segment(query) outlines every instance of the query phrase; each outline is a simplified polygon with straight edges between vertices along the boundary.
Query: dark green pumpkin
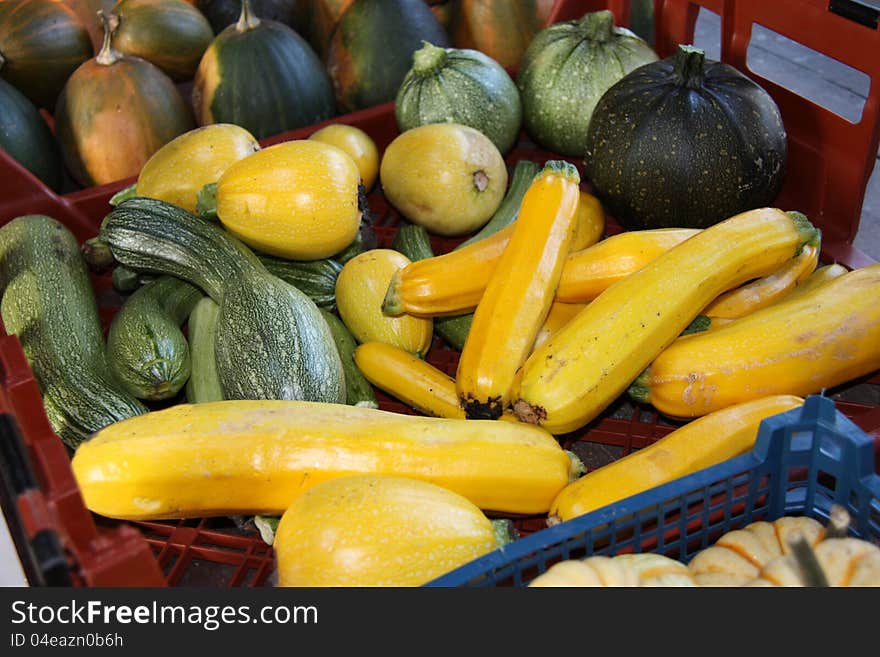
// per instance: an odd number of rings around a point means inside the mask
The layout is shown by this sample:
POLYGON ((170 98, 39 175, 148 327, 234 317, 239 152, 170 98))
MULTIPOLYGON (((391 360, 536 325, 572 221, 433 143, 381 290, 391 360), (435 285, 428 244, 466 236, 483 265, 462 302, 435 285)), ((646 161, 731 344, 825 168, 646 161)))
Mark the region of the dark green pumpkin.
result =
POLYGON ((259 139, 326 120, 334 115, 334 98, 330 80, 319 59, 307 42, 291 28, 279 22, 259 18, 251 12, 249 0, 244 0, 240 21, 222 30, 205 52, 195 76, 193 92, 193 103, 199 124, 234 123, 246 129, 259 139))
POLYGON ((589 122, 597 102, 608 88, 638 66, 657 60, 657 55, 646 42, 627 29, 614 25, 613 15, 608 9, 586 14, 578 20, 559 22, 545 28, 534 37, 526 51, 516 81, 521 93, 523 108, 523 124, 528 134, 536 143, 560 154, 573 157, 582 157, 589 122))
MULTIPOLYGON (((291 27, 303 36, 308 22, 311 0, 251 0, 251 7, 256 14, 262 18, 283 23, 291 27)), ((228 26, 236 23, 241 13, 241 0, 198 0, 196 6, 208 20, 215 34, 219 33, 228 26)))
POLYGON ((53 190, 58 191, 61 184, 61 161, 57 143, 48 126, 33 103, 6 81, 0 78, 0 148, 6 150, 8 154, 53 190))
POLYGON ((3 0, 0 4, 0 75, 24 94, 37 106, 51 111, 66 81, 74 70, 93 55, 92 44, 87 30, 75 12, 64 4, 50 0, 3 0))
POLYGON ((347 112, 393 101, 404 78, 411 67, 413 54, 425 41, 440 47, 450 47, 448 36, 427 4, 422 0, 355 0, 342 17, 331 38, 327 58, 327 68, 332 79, 339 111, 347 112))
POLYGON ((208 21, 196 7, 182 0, 122 0, 112 9, 121 19, 114 40, 114 46, 121 52, 127 55, 140 57, 151 62, 176 81, 189 80, 193 77, 203 54, 214 38, 214 33, 208 21))
POLYGON ((426 42, 413 56, 413 65, 401 84, 396 97, 395 112, 399 129, 403 131, 430 123, 453 122, 473 127, 486 135, 503 154, 509 151, 517 140, 522 120, 521 101, 517 87, 503 67, 485 53, 470 49, 442 48, 426 42))
POLYGON ((630 229, 673 227, 704 228, 743 211, 773 203, 783 183, 787 154, 786 132, 778 108, 769 93, 730 65, 705 60, 703 50, 682 45, 675 55, 632 72, 607 91, 596 108, 589 128, 585 158, 585 173, 603 204, 620 223, 630 229))

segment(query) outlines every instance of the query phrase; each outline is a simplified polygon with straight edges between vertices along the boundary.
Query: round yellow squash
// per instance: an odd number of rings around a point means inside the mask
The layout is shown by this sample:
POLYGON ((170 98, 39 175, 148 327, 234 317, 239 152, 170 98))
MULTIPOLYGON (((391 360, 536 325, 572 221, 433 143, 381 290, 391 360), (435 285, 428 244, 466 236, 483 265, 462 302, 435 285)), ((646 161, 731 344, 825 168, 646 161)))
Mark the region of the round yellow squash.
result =
POLYGON ((216 197, 218 218, 229 232, 254 249, 279 257, 298 260, 316 260, 334 255, 353 242, 360 228, 361 214, 358 205, 358 187, 360 176, 356 163, 342 150, 332 145, 315 140, 300 139, 280 143, 263 149, 231 165, 218 180, 216 197))
POLYGON ((395 138, 386 149, 380 164, 380 178, 384 194, 391 204, 411 221, 422 226, 432 233, 445 236, 461 236, 479 229, 488 222, 502 201, 507 187, 508 173, 503 157, 490 139, 476 129, 455 123, 440 123, 420 126, 406 131, 395 138))
POLYGON ((391 317, 382 312, 382 303, 394 272, 411 263, 408 258, 397 250, 379 248, 362 252, 347 262, 337 276, 335 289, 336 303, 340 317, 359 343, 380 342, 395 346, 422 357, 428 352, 433 336, 433 319, 404 314, 391 317))
POLYGON ((191 130, 178 136, 154 153, 141 169, 136 184, 137 195, 165 201, 196 213, 196 196, 205 184, 215 183, 230 165, 260 150, 259 141, 248 131, 238 125, 219 123, 191 130))
POLYGON ((336 146, 346 152, 354 161, 360 172, 361 179, 366 191, 370 191, 375 183, 378 174, 379 164, 379 156, 376 144, 368 134, 359 128, 345 124, 330 124, 311 134, 308 138, 336 146))
POLYGON ((273 541, 277 562, 278 586, 315 587, 419 586, 498 547, 494 526, 481 510, 461 495, 434 484, 404 477, 375 475, 357 475, 337 478, 318 484, 296 499, 282 516, 273 541))

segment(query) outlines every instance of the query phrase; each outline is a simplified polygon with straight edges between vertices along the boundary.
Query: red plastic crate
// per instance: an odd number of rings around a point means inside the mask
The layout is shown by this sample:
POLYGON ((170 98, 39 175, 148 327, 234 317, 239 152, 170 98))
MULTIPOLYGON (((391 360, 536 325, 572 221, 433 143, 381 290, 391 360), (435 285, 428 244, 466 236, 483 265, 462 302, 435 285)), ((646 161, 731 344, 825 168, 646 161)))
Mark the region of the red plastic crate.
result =
MULTIPOLYGON (((71 472, 67 452, 51 430, 43 412, 38 388, 16 337, 0 336, 0 409, 16 419, 39 486, 18 498, 18 510, 29 539, 46 529, 55 531, 70 567, 72 584, 83 586, 126 585, 259 586, 270 584, 274 556, 255 531, 238 527, 232 519, 218 518, 172 522, 120 522, 94 516, 85 509, 71 472)), ((678 426, 658 415, 653 409, 621 398, 584 429, 559 438, 567 449, 572 449, 592 468, 650 444, 678 426)), ((52 215, 66 224, 81 241, 94 235, 103 216, 111 209, 108 202, 112 194, 134 181, 125 180, 60 196, 33 186, 33 176, 16 164, 12 168, 13 178, 3 178, 4 190, 19 185, 24 194, 0 205, 0 225, 20 214, 40 212, 52 215)), ((880 375, 876 374, 832 392, 837 407, 880 444, 880 375)), ((822 205, 807 209, 801 201, 791 206, 806 211, 824 230, 823 259, 855 267, 870 263, 871 259, 850 247, 846 238, 836 242, 828 237, 854 235, 859 216, 827 213, 822 205)), ((328 123, 348 123, 362 128, 374 138, 381 152, 398 133, 391 102, 262 141, 263 145, 304 137, 328 123)), ((700 4, 718 10, 722 2, 666 2, 656 2, 657 34, 692 36, 694 15, 673 10, 700 4)), ((401 219, 376 188, 369 198, 379 245, 389 247, 401 219)), ((551 22, 579 16, 587 11, 610 7, 623 25, 628 21, 629 2, 559 2, 551 16, 551 22)), ((104 321, 109 322, 120 301, 109 283, 109 275, 92 277, 104 321)), ((459 354, 436 338, 427 360, 453 375, 459 354)), ((509 165, 524 157, 540 162, 557 156, 534 145, 523 135, 516 149, 506 157, 509 165)), ((878 127, 877 97, 880 93, 880 71, 875 72, 872 90, 873 103, 866 104, 862 124, 872 110, 873 124, 862 129, 870 133, 876 156, 878 127)), ((542 517, 515 519, 519 531, 524 535, 544 527, 542 517)), ((380 391, 376 393, 382 408, 405 413, 415 412, 380 391)), ((818 136, 826 140, 818 151, 833 160, 836 132, 829 128, 818 136)), ((455 240, 434 238, 435 251, 444 252, 456 244, 455 240)), ((810 0, 780 0, 779 4, 824 4, 810 0)), ((865 188, 851 198, 853 208, 860 207, 865 188)), ((607 233, 619 232, 620 227, 610 218, 607 233)), ((582 173, 583 163, 572 160, 582 173)), ((727 12, 735 4, 727 0, 727 12)), ((780 207, 788 205, 781 196, 780 207)))

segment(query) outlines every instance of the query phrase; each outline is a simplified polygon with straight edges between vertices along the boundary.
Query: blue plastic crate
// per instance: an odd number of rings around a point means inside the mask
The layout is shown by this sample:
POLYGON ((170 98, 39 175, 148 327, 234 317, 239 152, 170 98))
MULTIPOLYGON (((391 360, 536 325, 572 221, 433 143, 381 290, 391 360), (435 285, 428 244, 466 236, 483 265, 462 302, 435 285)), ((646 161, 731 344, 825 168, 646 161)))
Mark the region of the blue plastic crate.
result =
POLYGON ((426 584, 430 587, 473 587, 524 586, 557 561, 601 554, 610 555, 626 552, 655 552, 686 563, 699 551, 714 543, 722 534, 760 520, 772 521, 784 515, 806 515, 826 523, 833 503, 846 507, 852 518, 851 534, 869 540, 880 541, 880 478, 874 469, 874 441, 834 407, 833 400, 819 395, 808 396, 803 406, 763 420, 753 451, 557 525, 530 534, 426 584))

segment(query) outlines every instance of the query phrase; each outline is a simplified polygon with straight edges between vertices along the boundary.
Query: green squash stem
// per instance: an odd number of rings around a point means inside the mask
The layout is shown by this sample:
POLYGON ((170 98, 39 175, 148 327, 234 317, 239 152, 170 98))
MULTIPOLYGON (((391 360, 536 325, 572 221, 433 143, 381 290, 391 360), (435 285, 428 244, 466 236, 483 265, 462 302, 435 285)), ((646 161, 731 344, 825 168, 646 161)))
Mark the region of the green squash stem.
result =
POLYGON ((236 24, 236 30, 240 33, 253 29, 260 25, 261 22, 259 18, 254 14, 250 4, 250 0, 242 0, 241 5, 241 12, 238 20, 236 24))
POLYGON ((492 519, 490 521, 493 527, 495 535, 497 547, 502 547, 512 542, 518 538, 518 533, 513 522, 509 519, 492 519))
POLYGON ((447 57, 446 49, 441 47, 436 46, 426 41, 422 41, 423 47, 413 53, 413 60, 412 71, 419 76, 427 76, 438 70, 445 64, 447 57))
POLYGON ((112 38, 118 28, 120 20, 119 16, 113 12, 107 13, 99 9, 98 13, 103 29, 103 40, 101 48, 95 58, 95 60, 98 64, 106 66, 111 66, 123 58, 123 54, 112 47, 112 38))
POLYGON ((675 56, 673 75, 679 84, 691 89, 696 89, 701 87, 703 82, 704 74, 705 53, 702 49, 688 45, 680 45, 675 56))
POLYGON ((646 404, 650 403, 649 369, 645 369, 631 384, 627 390, 628 396, 633 400, 640 403, 646 404))
POLYGON ((614 32, 614 18, 613 13, 609 10, 602 10, 588 13, 581 18, 579 25, 585 37, 591 41, 602 43, 612 40, 614 32))

